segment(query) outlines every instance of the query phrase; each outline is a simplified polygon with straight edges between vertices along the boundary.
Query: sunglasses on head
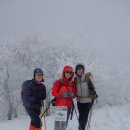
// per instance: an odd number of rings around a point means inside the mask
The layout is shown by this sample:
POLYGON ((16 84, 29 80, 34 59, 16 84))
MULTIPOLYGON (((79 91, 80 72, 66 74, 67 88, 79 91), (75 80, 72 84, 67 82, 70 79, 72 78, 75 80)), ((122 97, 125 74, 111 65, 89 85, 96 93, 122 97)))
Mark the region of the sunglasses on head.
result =
POLYGON ((72 74, 74 72, 70 71, 65 71, 65 73, 72 74))

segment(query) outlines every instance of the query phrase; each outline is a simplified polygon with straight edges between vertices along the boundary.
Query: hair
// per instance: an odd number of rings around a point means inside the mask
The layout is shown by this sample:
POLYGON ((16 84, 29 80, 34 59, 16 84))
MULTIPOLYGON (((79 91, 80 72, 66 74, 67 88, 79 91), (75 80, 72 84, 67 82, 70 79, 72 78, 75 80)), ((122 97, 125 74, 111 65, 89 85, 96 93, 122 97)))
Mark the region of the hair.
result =
POLYGON ((83 64, 78 64, 77 66, 76 64, 75 73, 76 74, 77 74, 77 70, 80 68, 84 69, 83 70, 83 74, 85 70, 85 68, 83 64))

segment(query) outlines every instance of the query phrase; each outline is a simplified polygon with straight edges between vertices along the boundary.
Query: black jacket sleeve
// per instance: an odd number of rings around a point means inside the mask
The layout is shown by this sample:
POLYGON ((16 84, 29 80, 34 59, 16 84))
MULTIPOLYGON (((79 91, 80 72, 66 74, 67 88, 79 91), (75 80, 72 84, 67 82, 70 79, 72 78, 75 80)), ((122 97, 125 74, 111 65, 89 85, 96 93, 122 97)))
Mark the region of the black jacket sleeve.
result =
POLYGON ((46 98, 46 87, 43 83, 39 90, 38 94, 38 98, 41 100, 45 100, 46 98))
POLYGON ((88 85, 90 91, 95 91, 94 85, 93 84, 91 80, 89 78, 88 85))
POLYGON ((98 96, 98 95, 93 84, 91 80, 89 80, 88 83, 88 85, 90 93, 91 94, 97 98, 98 96))

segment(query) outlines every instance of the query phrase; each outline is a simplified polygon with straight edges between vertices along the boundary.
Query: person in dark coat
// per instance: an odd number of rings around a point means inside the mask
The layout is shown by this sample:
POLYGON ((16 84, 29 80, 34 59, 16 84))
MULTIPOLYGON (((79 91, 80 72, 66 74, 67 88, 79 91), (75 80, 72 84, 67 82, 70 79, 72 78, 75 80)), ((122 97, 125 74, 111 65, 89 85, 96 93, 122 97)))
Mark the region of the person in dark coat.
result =
POLYGON ((42 69, 38 68, 37 67, 34 71, 34 77, 27 85, 22 91, 22 98, 23 104, 27 112, 31 119, 31 124, 30 122, 29 130, 41 130, 42 123, 40 117, 39 119, 40 112, 41 106, 42 108, 43 100, 47 99, 46 98, 46 88, 44 84, 42 83, 44 82, 43 77, 43 73, 42 69))

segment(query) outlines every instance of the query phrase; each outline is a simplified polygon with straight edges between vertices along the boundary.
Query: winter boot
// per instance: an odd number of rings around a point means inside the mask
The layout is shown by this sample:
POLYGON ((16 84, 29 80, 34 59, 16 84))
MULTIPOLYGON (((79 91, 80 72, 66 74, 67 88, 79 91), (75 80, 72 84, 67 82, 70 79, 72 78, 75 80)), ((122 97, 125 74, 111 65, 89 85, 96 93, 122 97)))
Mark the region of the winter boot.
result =
POLYGON ((35 126, 34 126, 30 124, 29 129, 30 130, 35 130, 35 126))
POLYGON ((35 128, 35 130, 41 130, 41 128, 35 128))

